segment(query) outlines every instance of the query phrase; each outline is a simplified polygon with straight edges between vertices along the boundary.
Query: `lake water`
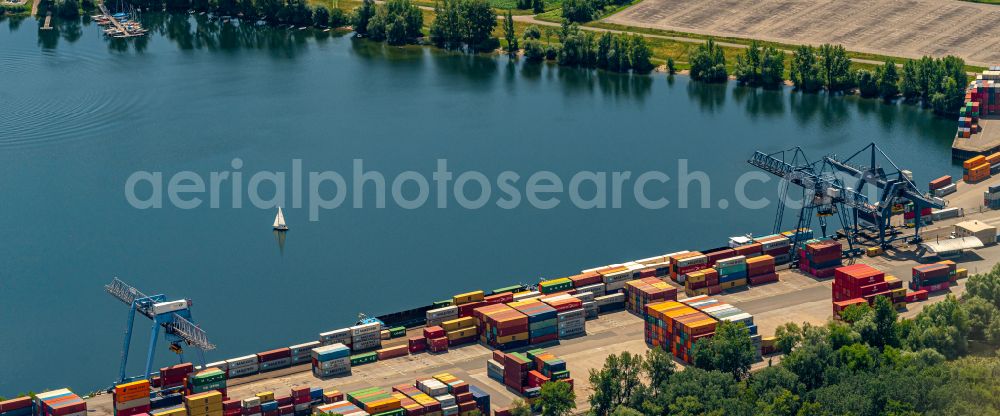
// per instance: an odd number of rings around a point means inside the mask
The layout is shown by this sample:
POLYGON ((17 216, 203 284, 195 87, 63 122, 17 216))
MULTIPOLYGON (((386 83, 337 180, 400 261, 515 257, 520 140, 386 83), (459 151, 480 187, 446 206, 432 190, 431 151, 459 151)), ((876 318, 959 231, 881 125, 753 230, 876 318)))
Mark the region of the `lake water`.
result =
MULTIPOLYGON (((0 21, 0 135, 0 216, 6 219, 0 283, 0 395, 68 386, 81 393, 106 386, 116 378, 127 308, 102 291, 115 275, 147 292, 194 300, 193 315, 219 347, 207 355, 212 361, 313 340, 318 332, 352 324, 359 312, 375 315, 421 305, 462 292, 571 274, 585 268, 678 250, 720 246, 733 234, 770 232, 775 211, 737 209, 733 189, 754 149, 773 151, 801 145, 813 159, 828 153, 850 154, 874 140, 921 183, 943 174, 959 174, 948 152, 955 124, 914 107, 885 105, 877 101, 691 83, 687 77, 634 76, 508 62, 505 58, 460 56, 421 48, 395 49, 343 37, 222 27, 181 16, 158 20, 154 34, 136 42, 107 42, 93 24, 64 24, 40 37, 34 19, 0 21), (309 222, 308 207, 285 207, 290 230, 281 249, 270 227, 275 209, 233 208, 225 192, 218 207, 181 208, 136 209, 125 199, 125 181, 136 171, 163 172, 165 180, 177 172, 233 171, 232 159, 240 158, 245 182, 258 170, 290 172, 296 158, 306 171, 337 171, 350 180, 354 158, 389 178, 413 169, 429 178, 441 158, 455 174, 476 169, 492 180, 506 170, 520 174, 520 187, 534 171, 551 171, 566 182, 579 171, 630 172, 662 171, 675 179, 681 161, 711 177, 711 208, 643 208, 627 196, 621 208, 579 210, 564 196, 554 209, 536 209, 525 201, 513 210, 497 207, 497 188, 483 209, 461 209, 451 196, 447 210, 436 208, 434 185, 427 205, 410 211, 389 200, 385 209, 374 208, 374 187, 366 189, 362 209, 352 208, 353 199, 309 222)), ((149 321, 137 319, 129 374, 138 374, 145 360, 149 321)), ((775 197, 775 181, 749 187, 751 197, 775 197)), ((651 183, 649 194, 673 199, 677 185, 651 183)), ((176 360, 161 343, 158 366, 176 360)), ((478 195, 475 183, 467 188, 471 199, 478 195)), ((266 184, 260 188, 264 198, 274 192, 266 184)))

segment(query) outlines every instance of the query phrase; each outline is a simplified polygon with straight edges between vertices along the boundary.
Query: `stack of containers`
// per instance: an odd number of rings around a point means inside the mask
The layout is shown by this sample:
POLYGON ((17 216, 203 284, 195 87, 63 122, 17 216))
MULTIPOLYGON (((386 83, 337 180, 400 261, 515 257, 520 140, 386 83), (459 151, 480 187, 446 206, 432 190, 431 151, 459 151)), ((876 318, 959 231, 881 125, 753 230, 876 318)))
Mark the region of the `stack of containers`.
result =
POLYGON ((993 185, 989 186, 988 190, 984 192, 984 205, 991 209, 1000 209, 1000 185, 993 185))
POLYGON ((761 255, 746 259, 748 280, 750 284, 755 285, 778 281, 779 277, 775 270, 776 263, 774 257, 770 255, 761 255))
POLYGON ((291 364, 294 365, 310 362, 313 349, 321 346, 320 341, 314 341, 306 343, 290 346, 289 348, 291 356, 291 364))
POLYGON ((600 313, 604 313, 624 309, 626 297, 624 293, 609 294, 611 295, 596 296, 594 301, 600 313))
POLYGON ((983 155, 978 155, 963 162, 963 181, 970 183, 976 183, 981 181, 990 177, 991 168, 990 164, 983 155))
POLYGON ((454 319, 442 322, 441 327, 445 330, 449 345, 450 346, 460 345, 475 342, 478 334, 477 319, 472 316, 454 319))
POLYGON ((21 397, 3 401, 0 401, 0 416, 30 416, 33 414, 34 410, 31 397, 27 396, 21 397))
POLYGON ((395 398, 400 400, 401 407, 405 416, 421 416, 425 414, 423 406, 422 406, 415 401, 404 394, 394 390, 391 394, 395 398))
POLYGON ((469 391, 472 395, 472 398, 476 405, 480 413, 487 416, 491 414, 491 399, 489 394, 474 385, 469 385, 469 391))
POLYGON ((186 394, 193 394, 204 393, 214 390, 219 390, 225 397, 226 393, 226 373, 215 367, 202 370, 192 374, 188 378, 186 384, 186 394))
POLYGON ((365 412, 355 405, 347 401, 341 401, 333 403, 317 406, 314 410, 314 414, 332 414, 346 416, 369 416, 369 413, 365 412))
MULTIPOLYGON (((566 362, 553 354, 542 349, 534 349, 526 352, 526 356, 533 361, 535 370, 545 378, 542 380, 549 380, 553 381, 560 380, 566 380, 570 378, 570 373, 567 369, 566 362)), ((532 387, 541 387, 539 385, 532 387)))
POLYGON ((586 311, 581 307, 557 313, 558 339, 566 339, 586 335, 586 311))
POLYGON ((335 330, 322 333, 319 334, 319 341, 322 346, 337 344, 341 344, 350 347, 352 340, 350 327, 335 330))
POLYGON ((258 373, 260 368, 257 354, 245 356, 226 360, 226 363, 228 367, 228 373, 230 378, 231 378, 254 374, 258 373))
MULTIPOLYGON (((310 393, 310 389, 307 387, 297 387, 291 389, 291 395, 294 412, 303 412, 308 410, 311 404, 312 400, 310 393)), ((323 396, 324 403, 332 403, 340 400, 332 400, 336 397, 328 393, 323 396)))
POLYGON ((242 409, 241 405, 242 401, 238 399, 223 400, 223 416, 238 416, 242 415, 242 409))
POLYGON ((210 392, 201 393, 193 395, 185 396, 184 403, 188 416, 216 416, 223 413, 223 408, 222 404, 224 395, 217 391, 208 391, 210 392))
POLYGON ((350 348, 342 344, 338 343, 333 345, 317 347, 311 351, 312 372, 318 378, 322 378, 349 373, 351 369, 350 348))
POLYGON ((632 279, 632 271, 627 267, 623 265, 616 265, 596 270, 600 274, 605 287, 605 293, 611 293, 621 291, 624 287, 626 282, 632 279))
MULTIPOLYGON (((326 404, 330 404, 345 400, 344 399, 344 395, 338 390, 333 390, 328 392, 322 392, 322 402, 326 404)), ((296 396, 294 388, 293 391, 293 397, 301 397, 301 391, 304 390, 305 394, 304 396, 312 400, 312 393, 311 389, 307 387, 299 388, 300 396, 296 396)))
POLYGON ((504 384, 504 363, 506 354, 498 350, 493 350, 493 357, 487 361, 487 373, 488 377, 504 384))
POLYGON ((526 384, 528 374, 532 369, 533 361, 523 354, 515 352, 504 355, 506 361, 503 363, 504 373, 504 384, 516 391, 523 393, 524 389, 528 387, 526 384))
POLYGON ((644 314, 645 307, 648 303, 652 303, 667 300, 677 300, 677 289, 657 277, 647 277, 627 282, 625 289, 626 297, 626 309, 632 312, 640 315, 644 314))
POLYGON ((285 347, 263 352, 256 354, 259 362, 259 371, 264 372, 289 367, 292 360, 290 348, 285 347))
POLYGON ((685 283, 688 273, 698 271, 709 267, 708 262, 708 257, 699 252, 689 252, 687 253, 679 254, 671 257, 671 279, 676 282, 681 283, 685 283))
POLYGON ((702 253, 707 257, 708 261, 708 267, 714 267, 718 261, 735 256, 736 254, 734 249, 727 246, 725 247, 720 247, 702 251, 702 253))
POLYGON ((448 306, 426 311, 426 326, 433 326, 438 325, 444 321, 454 319, 459 317, 459 310, 457 306, 448 306))
POLYGON ((477 320, 481 329, 480 341, 487 345, 501 349, 508 349, 522 347, 528 345, 529 339, 529 320, 527 316, 505 304, 496 304, 477 308, 474 312, 474 316, 477 320))
POLYGON ((747 265, 745 256, 736 256, 720 259, 715 263, 714 267, 717 271, 719 275, 719 286, 721 290, 725 290, 733 288, 745 286, 747 277, 747 265))
MULTIPOLYGON (((140 380, 138 381, 116 385, 113 392, 114 410, 115 416, 131 416, 149 412, 151 408, 150 395, 151 391, 151 387, 148 380, 140 380)), ((0 414, 3 414, 3 403, 0 403, 0 414)), ((21 415, 4 415, 7 416, 23 416, 21 415)))
MULTIPOLYGON (((168 367, 160 368, 159 382, 158 386, 162 388, 167 388, 171 387, 182 386, 186 377, 195 370, 192 363, 184 363, 168 367)), ((256 364, 256 357, 254 356, 254 361, 256 364)))
POLYGON ((703 312, 718 321, 725 321, 742 324, 747 327, 756 355, 757 360, 761 359, 761 348, 762 338, 758 332, 757 326, 752 315, 734 306, 706 296, 700 296, 683 300, 682 302, 698 310, 703 312))
POLYGON ((441 326, 430 326, 424 328, 423 333, 428 350, 432 352, 443 352, 448 350, 448 340, 446 331, 441 326))
POLYGON ((934 264, 915 266, 912 269, 912 279, 910 283, 910 289, 915 291, 918 290, 924 290, 930 293, 948 289, 954 272, 954 269, 949 264, 935 263, 934 264))
POLYGON ((35 396, 35 407, 38 416, 84 416, 87 412, 87 404, 78 396, 69 390, 64 388, 39 394, 35 396))
POLYGON ((902 286, 902 282, 894 277, 886 275, 882 272, 870 266, 863 264, 856 264, 842 267, 836 269, 832 295, 833 303, 833 316, 839 319, 842 312, 849 307, 858 304, 874 304, 875 299, 880 296, 887 298, 898 307, 906 306, 906 290, 902 286))
POLYGON ((560 279, 545 280, 539 283, 538 290, 543 294, 550 294, 568 290, 573 288, 573 281, 568 278, 558 278, 560 279))
POLYGON ((381 414, 385 414, 385 416, 401 416, 403 413, 400 399, 393 396, 391 390, 385 389, 378 387, 372 387, 346 393, 346 397, 348 401, 358 406, 367 413, 372 415, 381 414))
POLYGON ((929 182, 929 190, 935 197, 941 197, 955 192, 958 189, 952 181, 952 177, 949 175, 945 175, 929 182))
POLYGON ((528 301, 513 302, 507 305, 528 317, 529 337, 529 344, 534 344, 554 341, 558 339, 558 318, 556 310, 543 302, 536 300, 526 300, 528 301))
POLYGON ((645 336, 646 342, 655 347, 659 347, 670 352, 676 357, 690 364, 691 360, 689 352, 694 343, 703 338, 711 336, 715 332, 716 320, 710 316, 687 305, 676 301, 666 301, 647 305, 647 313, 645 321, 645 336))
POLYGON ((246 398, 241 400, 242 414, 246 416, 255 415, 262 415, 261 399, 257 396, 246 398))
POLYGON ((784 264, 790 261, 791 240, 781 235, 776 234, 755 239, 757 243, 761 244, 761 254, 774 256, 775 264, 784 264))
POLYGON ((377 322, 373 322, 366 324, 358 325, 350 327, 352 340, 351 349, 354 351, 364 351, 379 348, 381 345, 381 338, 380 334, 381 328, 381 324, 377 322))
POLYGON ((457 317, 466 317, 471 316, 474 309, 485 304, 485 295, 484 291, 481 290, 455 295, 452 300, 452 304, 457 307, 458 311, 457 317))
POLYGON ((411 385, 402 384, 393 387, 394 391, 404 394, 422 407, 425 415, 441 414, 441 404, 435 400, 433 398, 416 387, 411 385))
POLYGON ((834 270, 842 265, 842 247, 840 243, 832 240, 810 242, 806 244, 800 255, 799 268, 807 273, 820 278, 830 277, 834 275, 834 270))
POLYGON ((707 268, 696 271, 687 274, 685 281, 685 292, 687 296, 693 296, 709 294, 716 294, 720 292, 718 271, 714 268, 707 268))

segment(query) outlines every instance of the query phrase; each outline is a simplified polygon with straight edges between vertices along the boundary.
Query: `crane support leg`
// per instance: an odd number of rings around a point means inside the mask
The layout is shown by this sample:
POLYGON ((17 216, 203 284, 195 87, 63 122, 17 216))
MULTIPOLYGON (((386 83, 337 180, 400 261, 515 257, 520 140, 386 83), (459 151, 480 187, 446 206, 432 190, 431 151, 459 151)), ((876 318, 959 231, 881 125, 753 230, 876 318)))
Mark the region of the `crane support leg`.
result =
POLYGON ((129 351, 136 308, 133 301, 128 315, 122 350, 119 377, 119 382, 124 382, 126 375, 126 368, 129 351))
POLYGON ((160 323, 154 319, 151 330, 151 334, 148 353, 146 366, 144 375, 145 379, 149 379, 150 375, 152 371, 153 362, 155 354, 155 348, 157 343, 159 331, 159 327, 160 323))

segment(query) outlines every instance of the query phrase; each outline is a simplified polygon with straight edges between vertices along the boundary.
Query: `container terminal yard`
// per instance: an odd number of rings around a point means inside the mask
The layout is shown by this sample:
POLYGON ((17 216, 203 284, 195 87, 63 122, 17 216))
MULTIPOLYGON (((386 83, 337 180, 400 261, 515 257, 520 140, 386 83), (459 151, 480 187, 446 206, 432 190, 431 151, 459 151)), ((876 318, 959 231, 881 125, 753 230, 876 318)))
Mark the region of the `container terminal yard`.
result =
MULTIPOLYGON (((681 252, 585 270, 569 278, 551 279, 531 287, 520 286, 459 294, 450 300, 418 309, 424 318, 414 320, 415 311, 361 320, 358 325, 338 330, 322 327, 317 340, 297 340, 300 344, 204 365, 200 362, 164 368, 146 377, 124 378, 107 392, 81 398, 66 390, 40 394, 33 400, 16 399, 0 403, 1 416, 133 415, 190 416, 271 415, 325 413, 395 415, 500 413, 515 400, 536 395, 539 383, 558 379, 575 385, 578 410, 587 409, 589 369, 600 369, 609 353, 643 352, 652 347, 668 349, 679 368, 690 360, 686 351, 699 337, 710 336, 718 320, 746 323, 762 355, 753 368, 760 368, 781 357, 773 355, 772 336, 777 326, 787 322, 823 323, 846 304, 870 302, 876 296, 890 297, 904 317, 913 317, 926 305, 965 292, 965 276, 989 270, 1000 256, 996 228, 1000 223, 1000 210, 989 209, 1000 196, 1000 187, 990 176, 970 178, 969 172, 982 163, 1000 167, 1000 154, 968 160, 964 180, 941 177, 924 188, 941 208, 922 208, 915 195, 910 197, 913 207, 897 207, 883 230, 858 233, 845 228, 821 234, 806 226, 775 235, 732 237, 726 246, 699 252, 681 252), (875 284, 847 287, 849 279, 871 278, 877 273, 875 284), (912 229, 921 238, 896 238, 912 229), (674 323, 672 331, 659 326, 665 319, 674 323), (838 239, 816 238, 825 234, 838 234, 838 239)), ((212 347, 185 309, 190 304, 156 295, 152 318, 170 330, 165 337, 174 348, 183 343, 207 350, 212 347)), ((811 225, 812 211, 824 212, 824 205, 851 204, 834 185, 823 195, 834 197, 803 209, 797 225, 811 225)), ((138 292, 117 280, 107 290, 135 301, 138 292)), ((817 169, 812 176, 793 178, 792 184, 807 188, 825 176, 817 169)), ((901 170, 884 176, 900 196, 899 185, 909 172, 901 170)), ((880 150, 873 145, 868 149, 873 159, 880 150)), ((759 151, 750 165, 762 164, 759 151)), ((828 158, 823 165, 835 165, 839 159, 828 158)))

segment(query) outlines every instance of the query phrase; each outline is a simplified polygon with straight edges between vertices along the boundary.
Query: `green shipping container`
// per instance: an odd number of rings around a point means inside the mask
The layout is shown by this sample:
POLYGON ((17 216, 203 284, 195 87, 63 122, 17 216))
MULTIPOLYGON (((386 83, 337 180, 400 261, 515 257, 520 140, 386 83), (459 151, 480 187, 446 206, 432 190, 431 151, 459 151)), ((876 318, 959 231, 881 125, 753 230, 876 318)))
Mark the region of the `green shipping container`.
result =
POLYGON ((389 329, 390 332, 390 336, 394 338, 398 337, 405 336, 406 332, 406 327, 402 326, 397 326, 399 327, 394 327, 389 329))
POLYGON ((512 293, 516 293, 518 292, 523 288, 519 285, 511 285, 513 286, 504 287, 496 289, 495 289, 490 293, 496 295, 497 294, 510 292, 512 293))
POLYGON ((401 408, 400 408, 389 411, 376 414, 372 416, 403 416, 405 413, 405 409, 401 408))
POLYGON ((219 371, 215 371, 205 374, 196 375, 191 377, 190 381, 192 385, 200 385, 212 383, 225 380, 225 374, 220 369, 219 371))
POLYGON ((377 360, 377 352, 368 352, 370 353, 365 353, 351 356, 350 358, 352 366, 369 363, 376 362, 377 360))

